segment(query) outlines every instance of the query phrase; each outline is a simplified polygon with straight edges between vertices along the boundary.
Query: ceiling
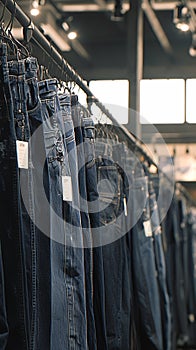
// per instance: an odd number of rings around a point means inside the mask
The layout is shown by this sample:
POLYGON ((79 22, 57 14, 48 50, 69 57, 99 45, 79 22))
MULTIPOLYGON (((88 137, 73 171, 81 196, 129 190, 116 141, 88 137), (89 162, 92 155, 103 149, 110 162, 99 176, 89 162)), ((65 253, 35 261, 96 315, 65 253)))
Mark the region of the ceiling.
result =
MULTIPOLYGON (((61 38, 55 40, 56 47, 61 51, 63 55, 86 79, 93 78, 126 78, 129 71, 129 61, 131 57, 137 60, 136 52, 131 44, 132 39, 136 41, 137 33, 136 25, 134 28, 133 20, 137 15, 136 8, 138 5, 138 0, 118 0, 122 7, 122 16, 121 21, 114 21, 113 18, 116 0, 40 0, 40 14, 36 17, 30 16, 30 10, 32 6, 32 0, 18 0, 17 2, 22 9, 31 17, 33 22, 44 30, 45 34, 49 37, 52 31, 51 26, 61 38), (73 40, 69 40, 65 31, 61 25, 63 20, 67 22, 71 29, 78 33, 77 39, 73 40), (61 40, 66 47, 62 49, 60 42, 61 40), (47 27, 49 23, 51 27, 47 27)), ((189 56, 189 50, 192 40, 192 34, 190 31, 185 33, 177 30, 173 22, 174 7, 181 1, 142 0, 142 5, 144 12, 144 28, 143 32, 144 46, 144 77, 185 77, 196 76, 196 57, 189 56)), ((187 1, 192 8, 196 7, 196 1, 187 1)))

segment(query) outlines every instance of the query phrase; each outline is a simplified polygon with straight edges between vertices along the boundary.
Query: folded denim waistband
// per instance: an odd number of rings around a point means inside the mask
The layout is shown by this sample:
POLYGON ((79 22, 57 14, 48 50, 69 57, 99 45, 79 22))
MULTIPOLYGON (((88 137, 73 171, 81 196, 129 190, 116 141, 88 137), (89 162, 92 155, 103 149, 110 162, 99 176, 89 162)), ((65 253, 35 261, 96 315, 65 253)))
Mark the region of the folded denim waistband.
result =
POLYGON ((36 58, 34 57, 28 57, 25 61, 25 65, 26 71, 29 70, 29 71, 36 70, 36 72, 39 68, 38 62, 36 58))
POLYGON ((45 80, 38 82, 39 89, 40 93, 48 92, 51 91, 56 91, 58 87, 58 80, 56 79, 48 79, 46 80, 45 80))
POLYGON ((12 75, 17 75, 15 76, 21 75, 25 73, 25 69, 24 60, 19 60, 21 61, 10 61, 8 62, 9 74, 12 75))

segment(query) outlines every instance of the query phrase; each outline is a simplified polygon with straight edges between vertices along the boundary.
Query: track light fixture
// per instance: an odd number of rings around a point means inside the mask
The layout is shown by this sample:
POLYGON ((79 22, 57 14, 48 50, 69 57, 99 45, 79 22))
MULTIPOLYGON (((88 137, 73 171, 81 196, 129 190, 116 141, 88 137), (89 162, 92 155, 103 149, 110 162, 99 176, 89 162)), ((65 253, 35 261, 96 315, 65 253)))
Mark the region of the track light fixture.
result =
POLYGON ((178 5, 174 10, 173 24, 174 23, 176 27, 176 28, 184 32, 186 32, 190 30, 190 19, 191 15, 189 10, 185 4, 180 4, 182 5, 178 5))
POLYGON ((46 5, 45 4, 45 0, 33 0, 32 2, 32 6, 30 12, 31 15, 35 17, 39 15, 40 13, 40 6, 46 5))
POLYGON ((64 29, 65 33, 66 31, 67 36, 70 40, 74 40, 76 39, 78 35, 76 31, 72 30, 71 25, 72 20, 73 22, 73 17, 71 16, 67 18, 62 18, 56 22, 64 29))
POLYGON ((123 20, 124 11, 123 10, 123 0, 115 0, 114 12, 112 14, 111 19, 112 21, 116 21, 118 22, 123 20))
POLYGON ((35 17, 38 16, 40 12, 39 7, 39 1, 37 0, 33 0, 32 3, 32 7, 30 11, 31 15, 35 17))
POLYGON ((193 33, 192 34, 192 43, 190 48, 189 51, 190 56, 195 57, 196 57, 196 32, 195 32, 193 33))
POLYGON ((69 31, 68 36, 69 39, 71 40, 75 40, 77 37, 77 32, 73 31, 69 31))

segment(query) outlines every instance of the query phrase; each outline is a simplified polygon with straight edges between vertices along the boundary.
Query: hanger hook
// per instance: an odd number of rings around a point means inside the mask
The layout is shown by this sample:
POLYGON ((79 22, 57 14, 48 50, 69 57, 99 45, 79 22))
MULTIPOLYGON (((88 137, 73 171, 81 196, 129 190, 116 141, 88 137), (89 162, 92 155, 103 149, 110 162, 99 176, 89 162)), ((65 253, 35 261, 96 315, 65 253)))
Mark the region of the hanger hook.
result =
POLYGON ((2 12, 0 20, 0 25, 1 27, 4 19, 5 13, 7 2, 9 0, 5 0, 5 1, 2 12))
POLYGON ((48 70, 50 73, 51 67, 52 55, 53 45, 52 47, 52 42, 50 39, 50 50, 51 54, 48 66, 48 70))
POLYGON ((13 23, 15 18, 16 12, 16 1, 14 0, 14 11, 12 13, 10 20, 7 25, 5 29, 6 32, 7 30, 10 35, 11 32, 13 27, 13 23))

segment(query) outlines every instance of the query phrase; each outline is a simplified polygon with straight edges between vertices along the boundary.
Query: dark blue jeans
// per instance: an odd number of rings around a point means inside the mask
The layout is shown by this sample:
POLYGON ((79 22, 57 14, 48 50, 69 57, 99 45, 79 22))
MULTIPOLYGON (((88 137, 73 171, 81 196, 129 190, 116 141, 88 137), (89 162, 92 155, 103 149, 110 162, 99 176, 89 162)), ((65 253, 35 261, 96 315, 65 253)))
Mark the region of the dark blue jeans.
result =
POLYGON ((33 275, 37 275, 36 290, 36 301, 34 297, 33 303, 36 304, 36 312, 34 315, 35 321, 32 321, 32 326, 35 322, 35 329, 32 328, 32 345, 33 343, 32 349, 46 348, 50 350, 50 336, 51 314, 51 274, 50 237, 50 223, 49 219, 50 215, 50 210, 47 198, 49 198, 49 180, 48 169, 46 161, 46 154, 44 140, 42 109, 41 101, 39 95, 39 91, 37 75, 38 69, 38 64, 36 59, 32 57, 25 59, 25 74, 26 82, 27 104, 27 108, 29 119, 31 138, 31 145, 33 172, 34 194, 35 216, 35 222, 36 226, 35 235, 35 241, 32 247, 32 254, 34 254, 36 259, 36 266, 33 267, 33 275))
MULTIPOLYGON (((183 343, 187 341, 188 323, 187 311, 185 303, 185 297, 183 281, 182 268, 182 259, 180 245, 180 238, 179 233, 180 227, 180 220, 177 201, 176 197, 174 196, 166 217, 162 223, 163 234, 165 237, 165 251, 167 278, 168 292, 170 300, 170 304, 172 327, 172 348, 175 348, 178 340, 183 343)), ((165 185, 165 193, 166 199, 168 195, 170 195, 166 193, 173 190, 165 185)))
POLYGON ((1 244, 0 246, 0 289, 1 293, 0 304, 0 347, 2 350, 6 349, 7 342, 8 336, 8 329, 7 316, 5 302, 5 295, 4 276, 3 264, 1 250, 1 244))
POLYGON ((0 115, 1 123, 1 191, 0 199, 1 215, 1 232, 2 256, 4 267, 6 305, 9 329, 9 335, 6 349, 23 349, 25 350, 29 348, 29 303, 27 298, 28 294, 26 268, 26 261, 24 239, 23 222, 21 212, 20 175, 17 162, 16 145, 16 135, 14 119, 14 104, 10 87, 10 83, 9 72, 7 62, 7 51, 6 44, 0 44, 0 57, 1 65, 0 72, 2 85, 1 86, 1 111, 0 115))
POLYGON ((127 285, 123 275, 126 273, 127 262, 126 261, 127 256, 123 246, 124 241, 121 237, 122 233, 121 228, 122 220, 119 220, 120 216, 124 215, 123 202, 123 178, 120 169, 110 156, 112 153, 111 145, 100 142, 95 144, 98 182, 98 188, 100 208, 100 233, 103 246, 102 248, 104 276, 105 304, 106 334, 107 349, 119 349, 126 348, 129 343, 129 336, 130 324, 125 311, 127 305, 127 295, 125 289, 127 285), (124 324, 128 327, 128 332, 125 332, 124 324))
MULTIPOLYGON (((133 207, 132 201, 134 200, 132 193, 132 187, 134 179, 134 170, 136 162, 136 158, 132 157, 132 155, 125 144, 117 142, 113 144, 113 157, 121 169, 123 182, 123 197, 124 201, 123 204, 125 213, 121 227, 125 234, 121 239, 115 242, 122 245, 122 254, 121 258, 123 262, 122 265, 122 301, 123 299, 121 314, 122 325, 121 328, 121 335, 122 339, 121 346, 123 348, 129 349, 133 349, 137 348, 137 339, 135 329, 134 311, 133 298, 132 268, 131 259, 131 237, 130 230, 134 223, 133 219, 132 215, 133 207)), ((134 220, 138 221, 135 217, 134 220)))
POLYGON ((74 96, 75 101, 72 100, 72 119, 74 124, 75 136, 77 148, 78 170, 79 170, 78 177, 79 182, 80 202, 81 221, 83 230, 83 235, 85 250, 84 252, 85 266, 86 297, 87 315, 87 329, 88 343, 89 349, 97 349, 96 343, 96 339, 95 322, 93 308, 93 252, 92 247, 93 243, 92 238, 92 234, 90 224, 90 217, 88 211, 87 193, 88 175, 88 171, 86 167, 86 159, 88 156, 88 152, 85 146, 86 142, 84 131, 83 121, 86 117, 87 112, 77 101, 76 96, 74 96))
POLYGON ((25 61, 10 61, 8 64, 9 69, 10 85, 14 106, 14 113, 16 134, 17 140, 28 142, 28 169, 20 169, 21 201, 21 211, 22 225, 24 233, 25 257, 25 265, 27 280, 27 293, 29 320, 30 344, 30 348, 34 349, 36 322, 36 316, 37 288, 36 284, 37 279, 36 252, 36 237, 35 218, 34 195, 33 170, 32 163, 32 154, 30 138, 30 128, 27 110, 27 93, 26 72, 25 61))
POLYGON ((196 214, 194 208, 191 208, 189 211, 187 220, 188 240, 188 261, 190 277, 190 285, 189 294, 190 298, 189 303, 189 314, 193 314, 196 316, 195 308, 196 304, 196 257, 195 253, 196 245, 196 223, 195 225, 196 219, 196 214))
POLYGON ((170 302, 167 288, 166 273, 165 258, 163 249, 162 236, 162 232, 160 224, 160 220, 158 210, 155 191, 154 192, 153 182, 149 181, 149 196, 150 194, 149 201, 150 205, 151 225, 153 234, 154 242, 154 247, 156 267, 158 273, 158 277, 160 300, 161 304, 162 326, 163 340, 164 350, 170 350, 171 348, 172 331, 171 324, 171 317, 170 302))
POLYGON ((63 216, 63 210, 62 175, 62 168, 64 160, 63 143, 63 136, 58 124, 58 112, 60 115, 60 106, 57 93, 58 91, 58 81, 52 79, 39 82, 39 91, 42 104, 43 122, 44 139, 46 151, 49 179, 49 192, 50 214, 49 218, 50 222, 51 264, 51 340, 50 345, 51 349, 58 348, 68 348, 68 330, 67 307, 67 296, 65 278, 66 260, 65 251, 66 240, 63 216))
POLYGON ((179 209, 179 204, 176 196, 173 201, 173 206, 172 204, 173 210, 172 216, 173 226, 174 239, 175 249, 174 262, 175 270, 175 288, 174 292, 175 300, 177 307, 177 320, 178 328, 177 338, 180 345, 184 345, 188 340, 188 314, 187 310, 185 288, 183 268, 183 256, 180 224, 181 220, 179 209))
MULTIPOLYGON (((182 270, 184 285, 185 301, 186 308, 187 308, 189 300, 189 284, 190 278, 189 278, 188 257, 188 241, 187 220, 187 216, 188 210, 186 202, 186 198, 180 197, 178 201, 179 212, 180 224, 180 230, 179 232, 180 236, 182 260, 182 270)), ((187 316, 188 314, 188 309, 187 311, 187 316)))
POLYGON ((145 205, 143 208, 143 213, 140 217, 136 225, 132 228, 131 233, 132 242, 131 247, 133 279, 134 301, 134 310, 136 317, 137 336, 139 340, 141 349, 155 349, 163 350, 163 348, 161 314, 159 290, 153 243, 153 237, 152 232, 149 226, 150 218, 150 213, 148 189, 148 177, 139 177, 134 182, 132 192, 134 200, 133 203, 133 213, 140 211, 141 213, 141 202, 145 205))
POLYGON ((57 115, 60 109, 59 107, 57 95, 57 81, 48 81, 39 82, 39 88, 42 105, 43 121, 44 139, 46 151, 48 169, 49 179, 49 191, 50 214, 49 218, 50 222, 51 256, 51 348, 66 347, 67 335, 67 323, 66 294, 66 288, 64 280, 65 256, 65 239, 63 215, 62 184, 61 186, 62 158, 62 144, 63 142, 61 133, 58 128, 57 115), (57 331, 58 330, 64 331, 64 335, 61 331, 62 336, 56 337, 57 331))
POLYGON ((196 221, 195 208, 189 208, 189 210, 187 216, 187 224, 188 246, 188 258, 189 280, 189 290, 188 294, 189 296, 188 305, 189 327, 189 344, 192 345, 196 343, 196 325, 195 321, 196 317, 196 292, 195 294, 196 288, 195 280, 196 276, 196 258, 195 254, 196 242, 196 224, 195 226, 196 221))

